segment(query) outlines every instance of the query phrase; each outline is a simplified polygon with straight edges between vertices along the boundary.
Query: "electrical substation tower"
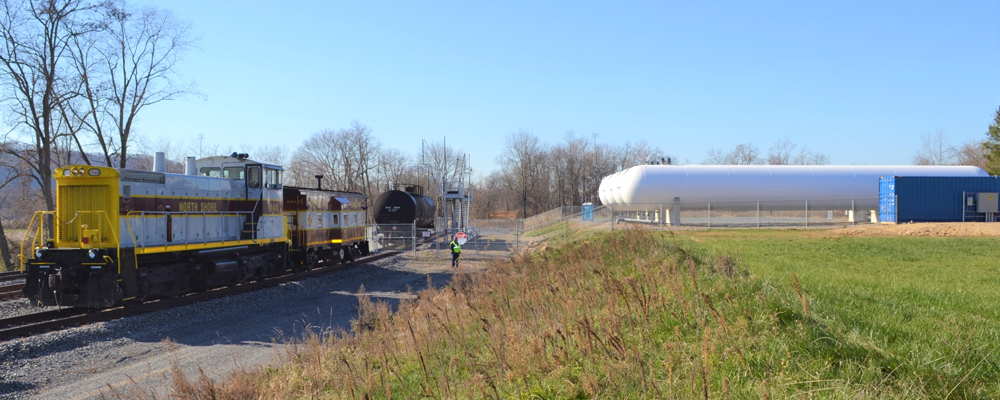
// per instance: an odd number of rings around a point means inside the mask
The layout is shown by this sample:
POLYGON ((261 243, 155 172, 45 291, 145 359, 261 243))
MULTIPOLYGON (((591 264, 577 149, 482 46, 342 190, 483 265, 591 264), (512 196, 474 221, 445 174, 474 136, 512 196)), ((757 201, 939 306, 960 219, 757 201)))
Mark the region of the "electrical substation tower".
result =
POLYGON ((443 184, 444 191, 442 191, 444 203, 445 226, 451 229, 459 231, 468 231, 470 208, 473 197, 473 189, 471 185, 471 174, 472 172, 467 155, 463 155, 460 160, 461 163, 458 172, 454 178, 450 181, 445 180, 443 184))
POLYGON ((425 173, 433 174, 435 183, 439 193, 438 199, 441 209, 443 220, 442 228, 452 234, 459 231, 468 231, 469 227, 471 202, 474 198, 472 183, 472 172, 470 159, 467 154, 463 154, 452 162, 448 153, 445 141, 444 148, 442 152, 443 163, 433 162, 433 165, 425 158, 423 144, 421 154, 421 167, 425 173))

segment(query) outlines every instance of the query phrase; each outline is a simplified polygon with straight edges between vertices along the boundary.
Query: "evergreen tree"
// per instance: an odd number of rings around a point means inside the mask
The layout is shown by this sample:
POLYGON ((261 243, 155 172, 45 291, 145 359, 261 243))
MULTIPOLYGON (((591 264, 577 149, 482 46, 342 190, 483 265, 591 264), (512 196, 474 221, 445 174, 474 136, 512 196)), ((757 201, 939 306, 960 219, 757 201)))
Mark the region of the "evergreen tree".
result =
POLYGON ((986 159, 987 171, 992 175, 1000 175, 1000 109, 998 107, 994 121, 988 128, 987 137, 986 141, 983 144, 984 151, 986 154, 986 159))

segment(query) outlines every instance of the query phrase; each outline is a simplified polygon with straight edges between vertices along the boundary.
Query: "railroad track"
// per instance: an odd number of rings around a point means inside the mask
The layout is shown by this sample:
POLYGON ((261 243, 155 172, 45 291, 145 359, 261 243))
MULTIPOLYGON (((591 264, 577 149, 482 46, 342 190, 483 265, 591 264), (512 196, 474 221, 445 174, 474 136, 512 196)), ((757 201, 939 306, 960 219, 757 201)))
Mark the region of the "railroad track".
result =
POLYGON ((270 278, 264 280, 188 294, 179 298, 155 300, 136 305, 99 310, 92 310, 84 308, 70 308, 31 314, 0 320, 0 341, 99 322, 109 321, 125 317, 138 315, 169 308, 240 294, 341 270, 356 264, 374 261, 397 254, 397 252, 386 252, 362 258, 346 264, 323 266, 304 272, 296 273, 270 278))
POLYGON ((10 272, 6 272, 0 273, 0 282, 4 282, 16 280, 20 279, 24 279, 27 275, 17 271, 10 272))
POLYGON ((17 284, 0 286, 0 301, 4 301, 9 300, 20 298, 22 297, 22 290, 25 284, 21 283, 22 284, 17 284))

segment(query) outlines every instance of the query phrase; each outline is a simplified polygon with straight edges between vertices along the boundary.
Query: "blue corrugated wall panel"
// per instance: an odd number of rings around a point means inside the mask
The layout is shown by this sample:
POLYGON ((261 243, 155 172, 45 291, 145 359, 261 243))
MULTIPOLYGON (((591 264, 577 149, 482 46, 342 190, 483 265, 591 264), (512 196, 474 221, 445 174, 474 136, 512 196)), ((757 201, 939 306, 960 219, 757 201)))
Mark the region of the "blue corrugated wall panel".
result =
POLYGON ((963 192, 971 193, 988 192, 1000 192, 1000 179, 994 176, 988 177, 883 177, 880 181, 880 221, 903 223, 910 222, 955 222, 963 220, 964 200, 962 196, 963 192))
POLYGON ((896 222, 896 216, 895 177, 890 176, 880 178, 879 195, 880 197, 878 215, 880 221, 891 222, 896 222))

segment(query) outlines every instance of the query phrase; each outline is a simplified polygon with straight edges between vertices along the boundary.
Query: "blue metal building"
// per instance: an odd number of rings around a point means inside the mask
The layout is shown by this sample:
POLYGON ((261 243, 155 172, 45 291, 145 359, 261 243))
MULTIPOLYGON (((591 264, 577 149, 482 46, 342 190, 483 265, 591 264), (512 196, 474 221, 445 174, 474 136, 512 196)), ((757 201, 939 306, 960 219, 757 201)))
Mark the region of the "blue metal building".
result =
POLYGON ((996 211, 989 208, 1000 189, 1000 177, 995 176, 981 177, 917 177, 891 176, 881 178, 879 186, 880 201, 879 206, 879 221, 900 223, 913 222, 950 222, 973 221, 996 221, 996 211))

